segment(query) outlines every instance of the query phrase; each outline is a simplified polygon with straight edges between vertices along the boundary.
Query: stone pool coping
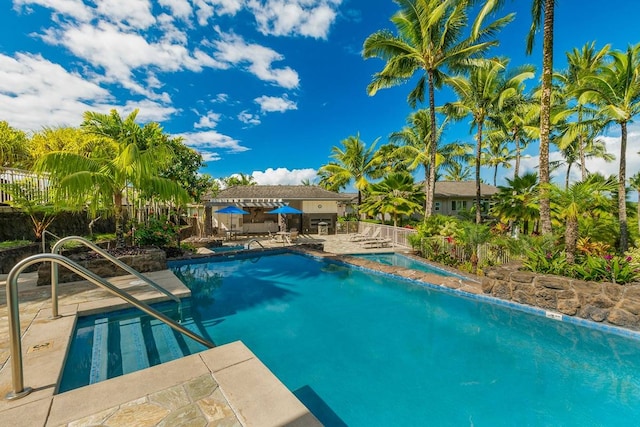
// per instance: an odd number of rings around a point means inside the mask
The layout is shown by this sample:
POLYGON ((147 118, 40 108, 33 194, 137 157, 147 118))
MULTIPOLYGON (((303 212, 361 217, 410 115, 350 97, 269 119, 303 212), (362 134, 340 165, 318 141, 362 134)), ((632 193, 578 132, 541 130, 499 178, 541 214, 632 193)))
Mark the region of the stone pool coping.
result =
MULTIPOLYGON (((0 331, 0 424, 16 426, 51 426, 112 425, 172 425, 188 422, 204 425, 257 426, 321 426, 308 410, 268 369, 243 343, 238 341, 140 371, 60 394, 55 393, 77 317, 125 308, 127 304, 86 282, 63 283, 60 288, 60 319, 51 319, 50 290, 35 287, 36 276, 25 274, 19 285, 20 293, 25 295, 26 311, 21 303, 21 320, 24 384, 35 390, 22 399, 8 401, 3 398, 12 388, 8 348, 8 327, 0 331)), ((137 298, 147 303, 165 301, 168 297, 148 287, 132 275, 108 279, 128 290, 137 298)), ((170 270, 144 273, 182 299, 191 293, 170 270)), ((5 304, 0 310, 3 320, 7 318, 4 283, 0 282, 0 300, 5 304)))

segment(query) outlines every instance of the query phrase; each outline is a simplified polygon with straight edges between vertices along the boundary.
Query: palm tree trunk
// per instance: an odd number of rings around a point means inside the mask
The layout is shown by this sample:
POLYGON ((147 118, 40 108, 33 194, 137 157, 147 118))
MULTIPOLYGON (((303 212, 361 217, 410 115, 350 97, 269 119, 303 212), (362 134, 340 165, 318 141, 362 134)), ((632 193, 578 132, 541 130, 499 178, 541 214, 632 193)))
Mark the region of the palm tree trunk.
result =
MULTIPOLYGON (((579 135, 579 141, 578 139, 579 148, 578 146, 581 166, 581 180, 584 181, 587 179, 586 161, 585 154, 585 137, 582 131, 579 135)), ((583 113, 582 111, 582 107, 579 107, 578 114, 578 123, 582 123, 582 117, 583 113)))
POLYGON ((540 193, 540 221, 543 234, 552 234, 552 229, 549 191, 547 187, 550 181, 549 160, 550 113, 552 83, 553 63, 553 35, 554 13, 554 0, 545 0, 543 40, 543 65, 542 90, 540 116, 540 145, 539 149, 540 179, 541 188, 540 193))
POLYGON ((123 208, 122 204, 123 202, 123 198, 121 193, 114 194, 115 214, 115 220, 116 242, 116 248, 122 248, 125 246, 124 231, 124 227, 123 208))
POLYGON ((578 223, 577 219, 568 219, 566 223, 565 239, 566 257, 567 263, 572 264, 575 262, 575 255, 577 243, 578 231, 578 223))
MULTIPOLYGON (((567 170, 565 178, 565 189, 568 189, 569 187, 570 173, 572 165, 572 163, 568 163, 567 168, 567 170)), ((583 179, 584 181, 584 178, 583 179)))
POLYGON ((435 189, 436 173, 437 138, 437 133, 435 109, 434 78, 433 80, 433 71, 428 71, 429 99, 429 107, 431 126, 431 144, 429 148, 429 155, 430 163, 428 184, 429 182, 429 187, 427 191, 425 202, 425 218, 432 216, 433 210, 435 189))
POLYGON ((628 232, 626 206, 626 157, 627 135, 627 122, 621 122, 621 144, 620 153, 618 193, 619 227, 620 225, 620 246, 619 250, 622 253, 628 250, 628 232))
POLYGON ((477 139, 476 152, 475 167, 476 195, 476 224, 481 224, 482 220, 481 205, 481 193, 480 170, 480 166, 482 143, 482 135, 483 121, 479 120, 477 125, 478 127, 477 139))
POLYGON ((635 189, 638 193, 637 214, 638 228, 640 231, 640 187, 639 187, 635 189))
POLYGON ((521 156, 520 140, 516 133, 516 135, 514 138, 515 145, 516 149, 516 154, 514 172, 514 178, 519 176, 519 172, 521 156))

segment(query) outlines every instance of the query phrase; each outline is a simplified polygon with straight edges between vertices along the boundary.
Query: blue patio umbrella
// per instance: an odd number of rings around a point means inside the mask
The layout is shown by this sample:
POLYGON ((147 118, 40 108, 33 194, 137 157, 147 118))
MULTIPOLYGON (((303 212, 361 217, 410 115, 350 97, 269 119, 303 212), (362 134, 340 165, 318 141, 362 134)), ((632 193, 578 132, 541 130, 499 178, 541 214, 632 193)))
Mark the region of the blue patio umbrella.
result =
POLYGON ((287 205, 285 205, 278 208, 268 212, 265 213, 270 214, 302 214, 303 212, 295 208, 291 207, 287 205))
MULTIPOLYGON (((291 207, 287 205, 283 205, 283 206, 277 208, 271 211, 265 212, 268 214, 277 214, 281 215, 294 214, 303 214, 303 212, 295 208, 291 207)), ((286 223, 283 224, 283 229, 280 230, 282 231, 286 231, 286 223)))
POLYGON ((228 206, 224 208, 216 211, 214 213, 227 214, 231 215, 231 230, 233 227, 233 215, 237 214, 242 215, 248 214, 250 213, 246 211, 239 208, 235 206, 228 206))

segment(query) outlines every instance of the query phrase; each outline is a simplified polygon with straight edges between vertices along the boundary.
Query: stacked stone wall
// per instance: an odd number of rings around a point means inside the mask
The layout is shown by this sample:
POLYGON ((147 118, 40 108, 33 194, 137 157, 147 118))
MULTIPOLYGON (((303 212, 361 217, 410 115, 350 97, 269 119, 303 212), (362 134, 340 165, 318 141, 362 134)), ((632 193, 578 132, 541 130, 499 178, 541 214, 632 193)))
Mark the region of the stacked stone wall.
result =
POLYGON ((568 315, 636 330, 640 330, 640 283, 622 285, 611 283, 591 282, 556 276, 544 275, 501 267, 494 267, 486 270, 482 282, 483 292, 498 298, 512 301, 568 315))

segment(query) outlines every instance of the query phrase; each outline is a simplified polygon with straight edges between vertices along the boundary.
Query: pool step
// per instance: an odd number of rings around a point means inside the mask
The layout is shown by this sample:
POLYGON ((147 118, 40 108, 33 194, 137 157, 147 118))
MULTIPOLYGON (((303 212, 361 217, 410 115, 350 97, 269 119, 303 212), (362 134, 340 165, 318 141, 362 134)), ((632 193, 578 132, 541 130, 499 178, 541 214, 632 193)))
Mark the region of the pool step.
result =
MULTIPOLYGON (((91 352, 91 364, 89 378, 89 383, 93 384, 121 374, 126 374, 183 357, 204 350, 204 346, 189 338, 183 336, 161 321, 143 316, 139 317, 122 317, 97 319, 93 326, 93 336, 91 352)), ((197 330, 197 326, 190 324, 188 329, 197 330)))

